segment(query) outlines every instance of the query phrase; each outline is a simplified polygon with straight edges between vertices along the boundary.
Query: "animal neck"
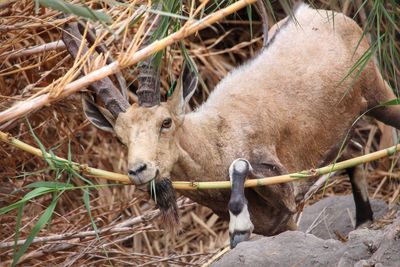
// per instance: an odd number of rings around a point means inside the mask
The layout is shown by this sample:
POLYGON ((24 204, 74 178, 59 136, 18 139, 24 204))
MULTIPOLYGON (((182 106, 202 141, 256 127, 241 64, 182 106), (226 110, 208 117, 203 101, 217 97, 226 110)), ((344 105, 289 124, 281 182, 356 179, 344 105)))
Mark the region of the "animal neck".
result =
POLYGON ((177 133, 177 143, 179 152, 178 161, 174 168, 171 179, 176 180, 185 180, 189 179, 195 181, 211 179, 225 179, 226 173, 221 178, 221 174, 227 170, 221 170, 224 154, 223 146, 221 141, 222 131, 226 131, 227 125, 224 125, 224 119, 210 112, 194 112, 186 115, 180 128, 177 133))

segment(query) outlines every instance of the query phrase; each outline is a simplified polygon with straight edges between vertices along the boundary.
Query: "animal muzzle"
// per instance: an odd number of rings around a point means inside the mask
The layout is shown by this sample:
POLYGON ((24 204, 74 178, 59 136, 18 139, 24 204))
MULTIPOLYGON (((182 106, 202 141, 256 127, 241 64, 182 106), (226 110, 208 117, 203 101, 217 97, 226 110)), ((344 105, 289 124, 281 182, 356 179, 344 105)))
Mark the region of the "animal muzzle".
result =
POLYGON ((141 185, 146 184, 157 177, 159 175, 159 171, 155 164, 151 162, 142 161, 138 161, 132 164, 129 164, 128 176, 132 183, 136 185, 141 185))
POLYGON ((236 247, 236 245, 240 243, 241 242, 249 240, 251 233, 250 229, 249 231, 234 231, 233 233, 229 233, 230 237, 230 248, 232 249, 236 247))

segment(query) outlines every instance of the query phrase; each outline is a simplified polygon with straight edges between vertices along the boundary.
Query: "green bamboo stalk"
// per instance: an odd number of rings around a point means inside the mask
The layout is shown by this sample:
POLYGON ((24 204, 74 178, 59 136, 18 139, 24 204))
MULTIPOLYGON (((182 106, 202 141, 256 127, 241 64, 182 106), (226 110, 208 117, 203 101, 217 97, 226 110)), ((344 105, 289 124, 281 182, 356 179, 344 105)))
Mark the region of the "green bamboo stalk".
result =
MULTIPOLYGON (((278 176, 261 178, 259 179, 250 179, 245 182, 245 187, 254 187, 298 181, 304 179, 314 178, 319 176, 365 163, 393 155, 400 151, 400 144, 397 145, 358 157, 319 168, 307 170, 295 173, 278 176)), ((130 183, 128 176, 121 174, 94 168, 89 167, 85 164, 81 164, 69 161, 59 157, 55 159, 71 163, 74 169, 88 175, 100 178, 126 183, 130 183)), ((191 190, 214 189, 227 189, 232 187, 230 181, 197 182, 180 181, 173 181, 173 187, 178 190, 191 190)), ((19 140, 4 132, 0 131, 0 140, 5 142, 15 147, 32 154, 43 158, 42 151, 19 140)), ((46 153, 48 158, 52 158, 50 154, 46 153)))
MULTIPOLYGON (((55 159, 67 163, 71 164, 73 169, 84 174, 97 177, 120 182, 127 183, 131 183, 127 175, 120 174, 90 167, 86 164, 80 164, 75 162, 69 161, 66 159, 56 156, 55 159)), ((39 157, 44 158, 44 156, 41 150, 25 143, 13 137, 9 134, 0 131, 0 140, 5 142, 11 145, 24 151, 39 157)), ((46 157, 50 159, 52 158, 52 154, 46 153, 46 157)))

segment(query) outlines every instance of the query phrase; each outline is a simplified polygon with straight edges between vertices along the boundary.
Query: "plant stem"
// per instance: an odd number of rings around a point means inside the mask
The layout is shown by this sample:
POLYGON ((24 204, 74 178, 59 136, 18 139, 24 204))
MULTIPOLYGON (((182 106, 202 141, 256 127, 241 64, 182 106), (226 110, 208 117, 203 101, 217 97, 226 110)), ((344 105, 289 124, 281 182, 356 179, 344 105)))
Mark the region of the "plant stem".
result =
MULTIPOLYGON (((393 155, 400 150, 400 144, 355 158, 340 162, 316 169, 312 169, 295 173, 278 176, 247 180, 245 183, 245 187, 254 187, 291 182, 303 179, 314 178, 319 176, 365 163, 393 155)), ((128 176, 126 175, 89 167, 85 164, 80 164, 58 157, 55 159, 71 163, 74 169, 88 175, 119 182, 130 183, 128 176)), ((230 181, 197 182, 180 181, 173 181, 173 187, 178 190, 189 190, 212 189, 224 189, 231 188, 231 184, 230 181)), ((40 149, 36 148, 14 138, 10 135, 0 131, 0 140, 29 153, 43 158, 43 155, 40 149)), ((50 154, 46 153, 48 158, 52 158, 50 154)))
MULTIPOLYGON (((89 167, 85 164, 80 164, 73 162, 66 160, 68 159, 61 158, 56 156, 56 160, 63 161, 66 163, 70 163, 73 169, 88 175, 115 181, 126 183, 130 183, 128 176, 117 173, 106 171, 99 169, 89 167)), ((43 154, 41 150, 25 143, 15 138, 10 135, 0 131, 0 140, 1 140, 7 143, 24 151, 39 157, 43 158, 43 154)), ((52 158, 52 154, 46 153, 46 157, 50 159, 52 158)))
POLYGON ((158 40, 128 56, 123 65, 118 60, 112 63, 89 73, 85 76, 66 85, 61 91, 58 97, 53 97, 48 93, 39 96, 35 98, 19 102, 10 108, 0 112, 0 124, 23 116, 32 111, 59 100, 68 96, 88 86, 92 83, 120 71, 121 68, 129 67, 145 59, 155 53, 178 41, 179 41, 196 32, 209 26, 219 20, 231 14, 252 3, 256 2, 256 0, 240 0, 197 21, 189 21, 178 31, 160 40, 158 40))

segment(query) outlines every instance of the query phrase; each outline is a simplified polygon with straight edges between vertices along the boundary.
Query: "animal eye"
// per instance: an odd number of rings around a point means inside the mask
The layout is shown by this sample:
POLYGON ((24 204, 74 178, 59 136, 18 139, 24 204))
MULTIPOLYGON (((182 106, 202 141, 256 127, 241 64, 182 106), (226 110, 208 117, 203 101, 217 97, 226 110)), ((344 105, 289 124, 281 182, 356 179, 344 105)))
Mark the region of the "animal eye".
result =
POLYGON ((162 124, 162 128, 166 129, 171 127, 172 123, 172 119, 170 118, 168 118, 164 120, 162 124))

